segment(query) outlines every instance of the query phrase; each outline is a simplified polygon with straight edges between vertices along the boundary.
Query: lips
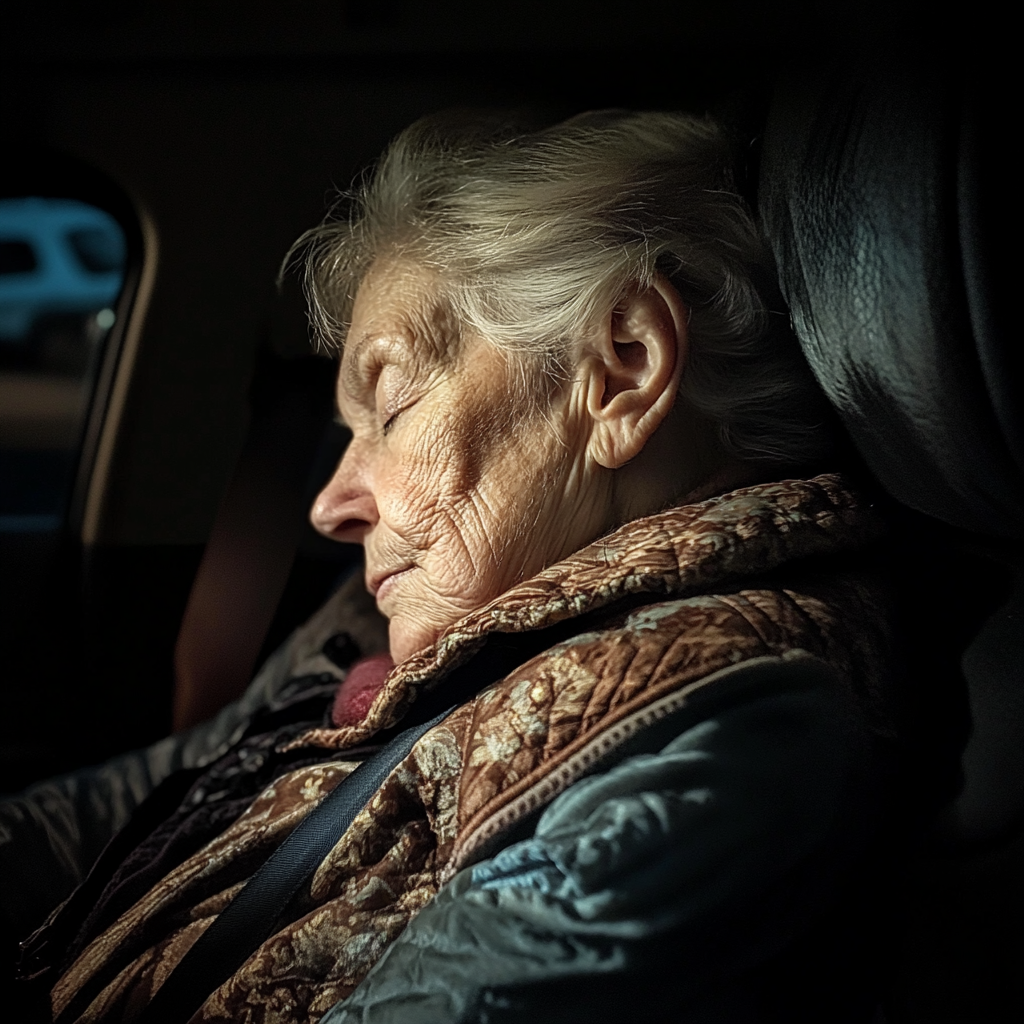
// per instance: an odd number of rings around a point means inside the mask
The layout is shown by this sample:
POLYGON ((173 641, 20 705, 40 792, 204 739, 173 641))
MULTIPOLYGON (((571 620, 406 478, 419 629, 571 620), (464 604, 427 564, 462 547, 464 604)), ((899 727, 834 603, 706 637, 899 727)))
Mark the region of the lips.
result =
POLYGON ((397 580, 412 570, 413 566, 407 565, 373 574, 368 580, 367 589, 376 599, 379 604, 386 596, 397 580))

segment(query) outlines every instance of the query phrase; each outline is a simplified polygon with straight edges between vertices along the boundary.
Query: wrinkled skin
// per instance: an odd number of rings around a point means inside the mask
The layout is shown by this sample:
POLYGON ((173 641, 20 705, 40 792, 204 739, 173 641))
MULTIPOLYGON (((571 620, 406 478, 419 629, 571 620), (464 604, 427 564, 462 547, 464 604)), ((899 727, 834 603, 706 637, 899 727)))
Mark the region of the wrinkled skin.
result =
POLYGON ((367 585, 389 623, 391 653, 397 662, 432 642, 443 628, 515 584, 589 542, 611 525, 608 482, 588 464, 579 416, 573 416, 573 389, 564 387, 540 407, 522 401, 521 375, 509 359, 482 338, 465 339, 453 350, 443 315, 431 301, 432 276, 407 263, 368 276, 359 290, 339 376, 338 407, 354 436, 336 473, 313 506, 312 521, 320 531, 336 539, 364 544, 367 585))
POLYGON ((503 353, 484 338, 461 336, 438 301, 438 276, 410 262, 393 261, 374 265, 359 287, 340 369, 336 402, 354 436, 337 470, 312 507, 311 521, 328 538, 364 544, 367 586, 389 623, 391 655, 398 662, 433 642, 444 628, 547 566, 571 554, 619 524, 670 505, 738 485, 739 475, 711 460, 698 423, 676 398, 685 355, 687 314, 674 288, 664 279, 625 298, 603 323, 579 340, 573 380, 555 385, 534 364, 503 353))

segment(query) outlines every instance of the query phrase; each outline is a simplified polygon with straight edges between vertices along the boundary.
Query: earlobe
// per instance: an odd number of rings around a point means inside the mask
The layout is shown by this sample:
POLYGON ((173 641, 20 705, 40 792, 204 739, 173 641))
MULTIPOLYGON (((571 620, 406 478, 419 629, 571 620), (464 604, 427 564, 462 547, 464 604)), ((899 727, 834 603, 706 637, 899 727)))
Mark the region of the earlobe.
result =
POLYGON ((592 422, 589 454, 599 465, 609 469, 620 468, 638 455, 673 407, 686 355, 686 307, 674 286, 659 274, 649 287, 630 293, 612 312, 602 331, 589 348, 587 365, 591 376, 587 394, 587 410, 592 422))

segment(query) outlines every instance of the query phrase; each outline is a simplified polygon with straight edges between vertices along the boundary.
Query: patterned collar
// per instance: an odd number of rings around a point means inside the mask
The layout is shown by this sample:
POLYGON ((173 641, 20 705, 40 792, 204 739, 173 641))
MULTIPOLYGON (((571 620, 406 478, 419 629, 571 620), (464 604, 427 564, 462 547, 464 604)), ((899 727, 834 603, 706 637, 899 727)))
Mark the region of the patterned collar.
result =
POLYGON ((288 746, 312 745, 336 749, 350 748, 400 721, 419 694, 430 690, 480 650, 489 636, 540 630, 645 595, 653 600, 696 595, 716 586, 767 573, 797 559, 850 551, 876 540, 885 533, 885 522, 870 502, 838 474, 824 474, 808 480, 794 479, 750 486, 630 522, 520 584, 448 627, 435 643, 395 666, 361 722, 335 729, 315 728, 294 739, 288 746))

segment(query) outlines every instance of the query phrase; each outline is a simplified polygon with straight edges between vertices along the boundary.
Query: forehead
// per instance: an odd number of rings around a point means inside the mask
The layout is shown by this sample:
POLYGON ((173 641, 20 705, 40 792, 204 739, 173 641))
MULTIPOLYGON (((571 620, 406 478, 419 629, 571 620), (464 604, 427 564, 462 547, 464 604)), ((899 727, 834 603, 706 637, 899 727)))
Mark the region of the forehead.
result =
POLYGON ((379 337, 387 339, 393 335, 396 342, 408 337, 417 339, 419 343, 436 347, 441 341, 441 311, 447 304, 442 302, 438 273, 406 260, 392 260, 385 263, 375 263, 361 281, 352 306, 352 316, 342 358, 354 358, 360 347, 379 337))
POLYGON ((415 318, 423 308, 435 303, 440 283, 438 274, 412 261, 395 259, 372 264, 360 283, 352 311, 352 320, 349 339, 358 331, 370 328, 377 323, 415 318))

